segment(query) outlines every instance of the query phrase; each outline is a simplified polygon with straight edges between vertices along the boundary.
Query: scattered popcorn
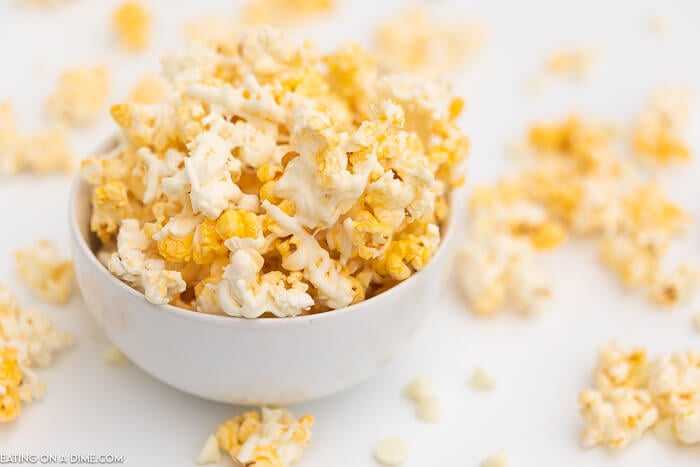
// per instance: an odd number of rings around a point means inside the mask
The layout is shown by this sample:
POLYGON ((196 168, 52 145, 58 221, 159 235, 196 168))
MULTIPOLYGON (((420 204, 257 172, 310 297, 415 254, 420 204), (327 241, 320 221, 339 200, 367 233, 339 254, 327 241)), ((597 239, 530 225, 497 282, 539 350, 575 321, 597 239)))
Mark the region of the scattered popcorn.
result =
POLYGON ((395 438, 387 438, 383 440, 375 447, 374 456, 377 461, 383 465, 392 466, 400 465, 406 461, 408 454, 408 447, 401 439, 395 438))
POLYGON ((107 102, 109 91, 109 77, 107 67, 102 65, 74 68, 62 73, 56 89, 46 102, 46 112, 53 120, 76 126, 84 126, 94 121, 102 111, 107 102))
POLYGON ((130 360, 123 354, 119 348, 115 346, 111 346, 103 352, 103 360, 107 365, 116 366, 126 365, 130 363, 130 360))
MULTIPOLYGON (((448 83, 411 75, 381 75, 370 56, 352 43, 322 58, 308 41, 296 47, 278 31, 268 28, 245 32, 235 44, 200 43, 163 59, 163 73, 169 85, 168 96, 157 104, 119 103, 110 112, 123 132, 121 144, 102 157, 91 157, 82 162, 82 176, 93 186, 91 227, 103 244, 101 255, 111 272, 158 304, 169 303, 199 312, 251 318, 262 316, 286 317, 344 307, 380 293, 425 267, 440 244, 441 224, 449 212, 449 191, 462 183, 468 140, 455 122, 464 102, 452 96, 448 83)), ((548 241, 543 231, 537 241, 548 241)))
POLYGON ((653 94, 648 103, 638 117, 633 129, 632 144, 636 154, 641 158, 663 165, 678 161, 686 161, 692 156, 685 135, 688 125, 691 99, 689 90, 684 88, 663 88, 653 94))
POLYGON ((129 95, 128 100, 131 102, 142 104, 155 104, 163 100, 166 96, 167 92, 166 85, 160 77, 149 74, 140 79, 133 87, 129 95))
POLYGON ((42 174, 52 172, 69 172, 73 167, 73 155, 68 146, 67 138, 63 129, 57 126, 51 126, 27 136, 20 133, 16 127, 13 109, 9 102, 0 102, 0 176, 10 176, 22 172, 42 174))
POLYGON ((209 435, 205 442, 200 451, 195 458, 195 462, 199 465, 218 463, 221 461, 221 455, 218 444, 216 435, 211 434, 213 435, 209 435))
POLYGON ((433 396, 432 383, 429 377, 422 375, 414 379, 404 390, 405 395, 415 402, 419 403, 428 399, 433 396))
POLYGON ((700 354, 691 351, 662 356, 649 365, 646 358, 646 349, 625 350, 613 342, 601 347, 594 379, 596 388, 582 391, 579 397, 582 417, 589 422, 584 431, 583 442, 587 448, 602 444, 612 448, 621 448, 640 437, 646 430, 653 426, 654 435, 659 439, 666 442, 678 441, 685 444, 700 443, 700 354))
POLYGON ((583 434, 583 446, 589 448, 601 444, 614 449, 622 448, 640 437, 644 432, 655 424, 658 418, 658 412, 648 391, 626 388, 615 388, 607 393, 596 390, 587 390, 580 393, 579 400, 581 407, 581 415, 588 423, 583 434))
POLYGON ((480 465, 482 467, 508 467, 509 463, 509 455, 505 452, 499 452, 483 460, 480 465))
POLYGON ((430 397, 419 402, 416 408, 416 416, 422 421, 429 423, 435 423, 441 419, 443 415, 443 408, 439 399, 435 397, 430 397))
POLYGON ((336 0, 248 0, 242 11, 242 22, 247 25, 260 26, 268 24, 273 25, 280 26, 305 20, 330 11, 336 6, 336 0))
POLYGON ((615 147, 619 133, 609 125, 588 122, 573 114, 559 123, 534 125, 529 129, 527 147, 519 148, 516 171, 489 186, 475 189, 470 207, 468 234, 458 256, 457 267, 463 290, 471 309, 479 314, 490 315, 507 305, 525 313, 537 312, 550 294, 548 282, 536 266, 537 251, 556 248, 569 236, 599 238, 601 262, 617 276, 626 288, 645 292, 651 301, 663 307, 673 307, 688 301, 697 292, 699 270, 685 263, 669 269, 664 258, 671 244, 689 224, 689 215, 665 195, 661 188, 638 166, 616 154, 615 147))
POLYGON ((469 60, 481 47, 485 33, 481 25, 462 19, 443 20, 432 15, 427 11, 412 8, 378 26, 376 37, 377 50, 383 66, 393 70, 429 73, 430 74, 454 70, 469 60))
POLYGON ((124 48, 131 51, 140 51, 146 48, 149 38, 150 18, 147 10, 141 2, 130 1, 122 3, 114 12, 112 19, 113 25, 124 48))
POLYGON ((596 54, 590 50, 581 48, 562 51, 553 54, 547 58, 546 65, 547 71, 552 75, 576 79, 583 79, 589 74, 595 62, 596 54))
POLYGON ((0 285, 0 422, 9 422, 18 417, 22 408, 22 404, 41 398, 45 390, 45 384, 39 380, 33 368, 50 366, 55 356, 73 343, 73 337, 69 334, 55 329, 47 316, 35 310, 20 308, 12 294, 0 285))
POLYGON ((45 240, 39 240, 33 246, 15 251, 15 260, 17 274, 35 294, 47 301, 60 304, 66 303, 72 295, 74 274, 72 262, 61 258, 53 244, 45 240))
POLYGON ((235 460, 246 465, 290 466, 299 460, 304 450, 311 442, 311 427, 314 422, 314 416, 306 415, 297 420, 287 409, 270 409, 262 407, 261 412, 262 416, 256 411, 247 412, 239 415, 219 426, 217 434, 218 446, 225 451, 235 460))
POLYGON ((474 371, 470 380, 470 384, 473 388, 485 391, 489 391, 495 388, 496 383, 494 379, 486 370, 481 367, 477 366, 474 371))

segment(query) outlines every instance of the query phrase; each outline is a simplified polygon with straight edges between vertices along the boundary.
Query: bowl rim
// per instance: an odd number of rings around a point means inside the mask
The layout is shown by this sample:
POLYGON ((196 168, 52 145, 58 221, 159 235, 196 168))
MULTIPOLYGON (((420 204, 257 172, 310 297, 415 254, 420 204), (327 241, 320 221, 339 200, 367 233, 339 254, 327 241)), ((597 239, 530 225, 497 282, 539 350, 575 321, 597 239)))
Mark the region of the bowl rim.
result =
POLYGON ((78 251, 73 251, 74 255, 80 254, 87 258, 88 263, 102 275, 107 277, 110 282, 133 296, 142 300, 143 304, 159 312, 166 312, 184 319, 192 319, 208 324, 237 326, 242 324, 256 326, 277 326, 295 324, 310 323, 317 320, 343 316, 349 313, 357 314, 363 311, 367 311, 390 294, 397 294, 414 285, 422 277, 433 270, 439 257, 446 255, 450 241, 455 234, 456 222, 455 208, 461 205, 460 200, 465 191, 463 187, 453 188, 449 194, 449 199, 450 208, 447 217, 441 226, 441 240, 435 253, 425 267, 386 291, 355 304, 340 308, 312 314, 286 317, 264 317, 248 318, 225 315, 219 315, 197 312, 169 304, 159 305, 147 301, 144 294, 133 288, 117 278, 100 262, 83 237, 77 218, 76 205, 78 193, 82 186, 90 187, 79 173, 74 176, 69 195, 69 207, 68 211, 69 230, 74 245, 78 246, 78 251))

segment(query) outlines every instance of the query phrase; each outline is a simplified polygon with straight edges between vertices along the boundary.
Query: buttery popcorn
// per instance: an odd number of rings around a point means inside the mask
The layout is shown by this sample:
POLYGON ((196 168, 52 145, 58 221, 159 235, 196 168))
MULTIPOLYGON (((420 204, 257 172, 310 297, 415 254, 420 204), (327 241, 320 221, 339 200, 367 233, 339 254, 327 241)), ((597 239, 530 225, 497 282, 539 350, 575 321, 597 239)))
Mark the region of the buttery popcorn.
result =
POLYGON ((103 65, 98 65, 73 68, 61 74, 57 88, 51 96, 46 101, 45 108, 48 115, 52 120, 74 126, 84 126, 92 122, 102 111, 107 102, 109 91, 109 77, 107 68, 103 65))
POLYGON ((13 108, 9 102, 0 102, 0 176, 10 176, 22 172, 42 174, 52 172, 69 172, 73 167, 73 155, 68 146, 67 136, 60 126, 52 126, 29 135, 21 134, 16 126, 13 108))
POLYGON ((485 33, 483 27, 473 22, 464 19, 447 21, 436 17, 429 12, 419 9, 410 9, 386 21, 380 25, 376 33, 377 52, 383 65, 392 70, 431 73, 431 74, 454 70, 473 56, 481 47, 485 33))
POLYGON ((242 22, 247 25, 260 26, 269 24, 279 26, 308 19, 330 11, 336 6, 336 0, 248 0, 241 11, 242 22))
POLYGON ((149 74, 144 76, 134 85, 129 94, 128 99, 131 102, 146 104, 155 104, 161 101, 165 98, 167 91, 166 86, 162 79, 155 75, 149 74))
POLYGON ((150 20, 148 11, 140 2, 124 2, 113 12, 112 22, 121 43, 124 48, 131 51, 138 51, 142 50, 147 46, 149 37, 149 26, 150 20))
POLYGON ((200 43, 163 59, 164 75, 172 89, 159 104, 120 103, 111 108, 112 115, 123 131, 118 147, 101 157, 90 157, 82 163, 82 176, 93 186, 91 228, 103 243, 101 254, 111 272, 158 304, 168 303, 201 312, 253 318, 263 315, 284 317, 344 307, 381 292, 425 267, 440 244, 440 226, 448 212, 448 191, 463 182, 463 165, 469 142, 455 121, 464 103, 451 95, 448 84, 410 75, 379 75, 373 61, 355 45, 344 45, 339 51, 320 57, 309 41, 297 47, 272 28, 246 32, 237 43, 200 43))
POLYGON ((432 381, 427 376, 421 375, 413 380, 404 390, 404 394, 414 402, 419 403, 428 399, 433 396, 432 381))
POLYGON ((665 165, 679 160, 684 161, 692 157, 685 135, 688 125, 690 110, 690 92, 684 88, 662 88, 651 96, 647 104, 638 117, 633 129, 632 138, 632 145, 636 154, 640 157, 658 164, 665 165))
POLYGON ((71 345, 73 340, 71 335, 54 328, 49 318, 39 311, 20 308, 12 294, 0 285, 0 422, 9 422, 18 417, 24 404, 42 397, 46 385, 37 377, 34 367, 46 367, 50 365, 57 354, 71 345))
POLYGON ((73 279, 74 275, 72 263, 61 258, 53 244, 45 240, 40 240, 30 247, 18 250, 15 254, 16 270, 18 275, 36 295, 47 301, 62 304, 66 303, 70 299, 73 288, 73 279))
POLYGON ((550 293, 547 281, 536 267, 537 251, 556 248, 569 236, 592 237, 599 239, 601 263, 617 276, 625 287, 646 293, 652 302, 664 307, 672 307, 689 300, 697 290, 699 271, 687 263, 672 267, 666 266, 665 255, 671 243, 689 225, 689 216, 664 193, 637 165, 615 152, 618 133, 611 126, 586 121, 574 114, 559 122, 533 125, 528 132, 527 145, 519 149, 519 158, 515 171, 490 186, 475 190, 470 207, 470 221, 467 238, 460 251, 457 267, 463 290, 472 310, 485 316, 507 306, 526 313, 539 310, 550 293))
POLYGON ((647 429, 652 428, 656 437, 663 441, 675 440, 684 444, 700 443, 700 354, 692 351, 662 356, 649 365, 645 349, 624 350, 616 342, 601 346, 594 378, 595 388, 582 391, 579 397, 582 417, 588 422, 583 435, 584 446, 591 447, 601 444, 613 448, 621 448, 640 437, 647 429))
POLYGON ((245 465, 255 465, 290 466, 299 460, 304 450, 311 442, 311 427, 314 422, 314 416, 306 415, 297 420, 287 409, 270 409, 263 407, 260 413, 256 411, 247 412, 239 415, 219 426, 217 434, 218 446, 227 453, 235 460, 245 465))
POLYGON ((434 397, 430 397, 419 402, 416 407, 416 416, 422 421, 428 423, 435 423, 441 419, 443 414, 443 409, 442 404, 438 398, 434 397))

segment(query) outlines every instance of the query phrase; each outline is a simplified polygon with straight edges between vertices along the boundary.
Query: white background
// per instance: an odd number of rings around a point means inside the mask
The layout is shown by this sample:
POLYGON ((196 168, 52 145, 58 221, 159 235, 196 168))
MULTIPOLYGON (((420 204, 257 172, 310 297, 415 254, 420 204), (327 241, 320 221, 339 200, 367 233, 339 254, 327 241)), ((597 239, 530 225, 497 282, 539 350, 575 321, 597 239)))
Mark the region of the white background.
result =
MULTIPOLYGON (((642 298, 624 293, 598 264, 594 245, 575 242, 542 260, 553 279, 555 296, 546 312, 536 319, 525 319, 507 311, 490 320, 477 319, 467 311, 453 283, 406 351, 370 381, 334 397, 293 407, 294 412, 315 414, 314 440, 299 466, 371 466, 373 445, 386 436, 400 436, 411 446, 407 466, 475 466, 494 451, 508 450, 513 466, 687 466, 700 464, 700 448, 663 445, 650 435, 622 452, 611 454, 602 449, 587 451, 578 446, 582 423, 577 413, 577 393, 589 384, 597 345, 616 336, 626 345, 647 345, 651 354, 700 347, 700 337, 691 328, 692 305, 668 313, 648 306, 642 298), (431 376, 447 413, 436 425, 421 424, 413 415, 413 405, 399 395, 405 384, 421 372, 431 376), (497 390, 479 394, 466 385, 475 364, 483 365, 497 377, 497 390)), ((445 0, 431 4, 446 11, 459 10, 486 23, 489 34, 485 47, 474 62, 455 78, 457 89, 469 102, 463 122, 473 142, 470 183, 491 179, 508 163, 504 147, 519 137, 532 119, 560 117, 572 110, 627 125, 653 89, 664 83, 689 83, 700 96, 700 2, 601 1, 571 2, 556 1, 462 2, 445 0), (525 80, 538 70, 548 53, 569 46, 595 47, 601 56, 590 80, 582 84, 555 81, 538 96, 525 92, 525 80), (667 18, 668 31, 661 36, 649 33, 648 18, 656 13, 667 18)), ((109 367, 102 362, 102 351, 108 346, 77 296, 68 307, 51 307, 34 301, 13 275, 12 251, 41 237, 50 238, 68 255, 66 208, 69 181, 67 177, 23 178, 0 180, 0 282, 15 290, 23 304, 42 306, 57 324, 77 334, 77 346, 41 375, 49 385, 45 401, 27 406, 17 422, 0 426, 0 453, 111 453, 125 456, 130 466, 188 466, 206 436, 241 408, 204 401, 168 388, 133 366, 109 367)), ((148 51, 133 57, 116 49, 109 27, 109 14, 117 2, 77 0, 46 10, 19 7, 17 1, 0 1, 0 98, 10 98, 16 106, 22 128, 28 131, 41 125, 41 106, 63 67, 108 62, 112 76, 112 102, 124 97, 133 81, 145 71, 157 71, 157 56, 182 44, 181 24, 187 16, 218 13, 231 16, 236 9, 227 2, 151 1, 155 14, 155 39, 148 51)), ((302 33, 314 37, 326 51, 347 38, 367 43, 374 24, 397 8, 399 1, 346 1, 330 21, 310 23, 302 33)), ((664 173, 663 184, 696 219, 700 216, 698 163, 664 173)), ((115 129, 106 116, 95 127, 73 134, 73 146, 82 159, 115 129)), ((690 230, 683 253, 700 263, 698 234, 690 230)), ((691 131, 691 146, 700 152, 700 127, 696 118, 691 131)), ((225 367, 227 356, 216 356, 225 367)))

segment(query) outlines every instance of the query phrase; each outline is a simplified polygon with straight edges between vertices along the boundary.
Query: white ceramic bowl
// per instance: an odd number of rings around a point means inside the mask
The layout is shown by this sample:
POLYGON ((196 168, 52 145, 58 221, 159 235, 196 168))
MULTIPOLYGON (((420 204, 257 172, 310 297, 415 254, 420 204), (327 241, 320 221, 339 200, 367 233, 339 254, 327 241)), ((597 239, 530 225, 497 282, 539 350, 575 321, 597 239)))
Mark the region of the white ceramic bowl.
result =
POLYGON ((180 390, 211 400, 248 405, 289 404, 326 396, 350 387, 368 378, 397 353, 435 305, 437 297, 449 269, 455 227, 452 214, 443 229, 442 244, 427 267, 386 292, 350 307, 313 315, 288 318, 266 318, 248 319, 202 314, 167 305, 158 306, 146 301, 143 295, 115 278, 97 259, 93 251, 97 240, 89 233, 90 187, 77 176, 70 195, 69 219, 73 254, 77 279, 88 309, 107 336, 137 365, 152 376, 180 390))

